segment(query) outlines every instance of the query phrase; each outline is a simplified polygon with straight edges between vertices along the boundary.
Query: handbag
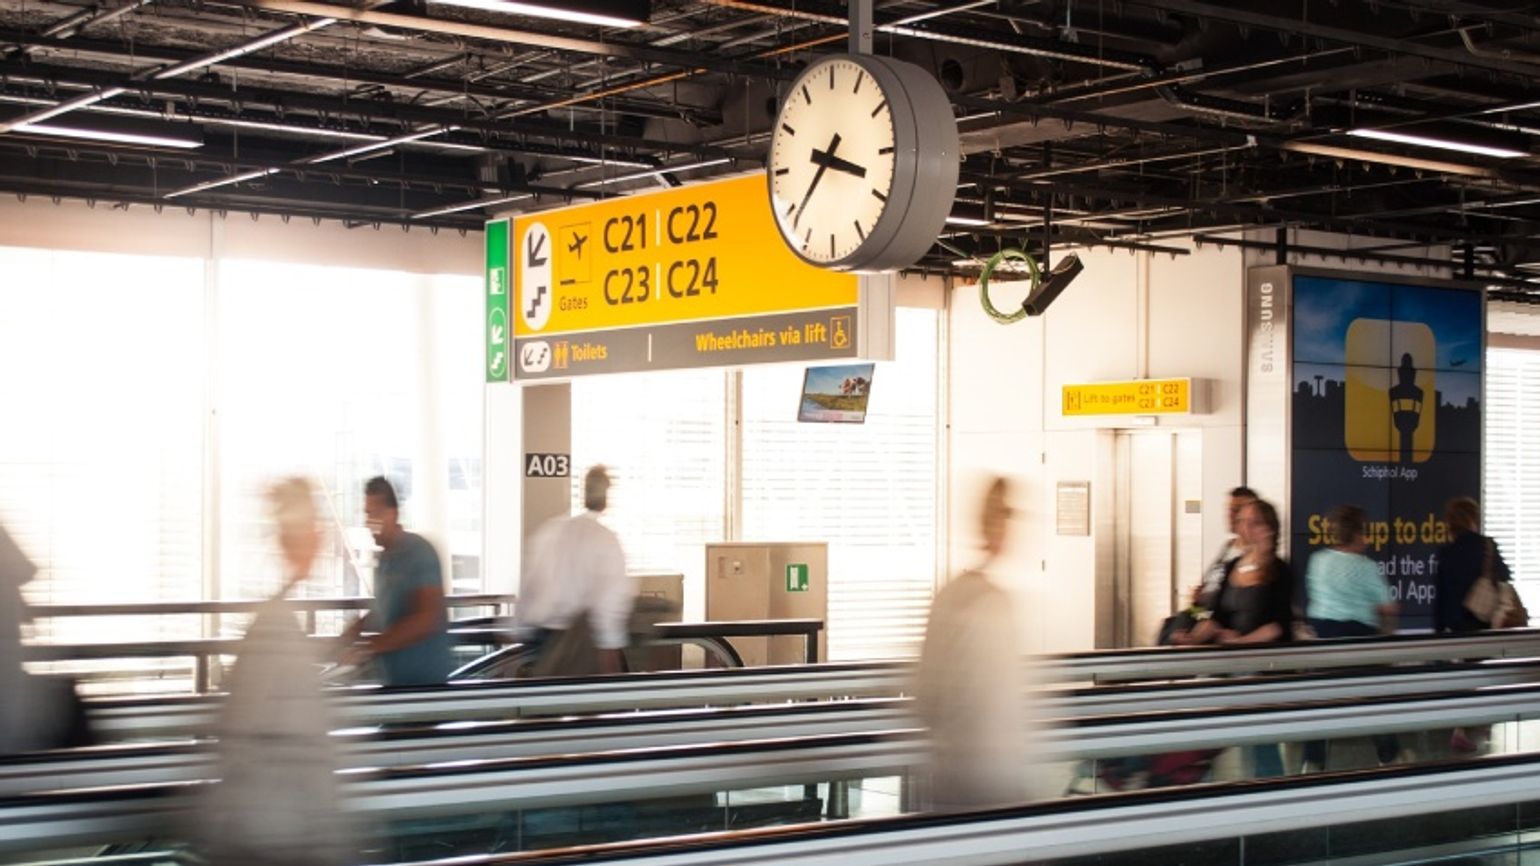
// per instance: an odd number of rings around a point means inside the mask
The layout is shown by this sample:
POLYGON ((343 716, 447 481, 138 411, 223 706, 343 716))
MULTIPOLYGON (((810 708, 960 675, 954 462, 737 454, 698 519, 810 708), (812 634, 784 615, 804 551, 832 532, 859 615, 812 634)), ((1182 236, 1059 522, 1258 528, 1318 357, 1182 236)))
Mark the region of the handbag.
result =
POLYGON ((1528 612, 1510 580, 1497 580, 1493 573, 1495 554, 1493 542, 1488 538, 1485 548, 1482 570, 1469 589, 1464 600, 1464 606, 1474 617, 1494 629, 1525 627, 1529 622, 1528 612))

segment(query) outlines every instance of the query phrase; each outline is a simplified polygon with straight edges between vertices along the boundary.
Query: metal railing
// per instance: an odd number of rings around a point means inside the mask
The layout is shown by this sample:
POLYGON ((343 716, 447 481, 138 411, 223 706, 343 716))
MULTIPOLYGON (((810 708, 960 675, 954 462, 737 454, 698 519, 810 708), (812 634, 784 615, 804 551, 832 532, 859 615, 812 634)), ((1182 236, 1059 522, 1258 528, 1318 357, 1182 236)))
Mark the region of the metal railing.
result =
MULTIPOLYGON (((228 615, 252 613, 268 601, 263 599, 131 603, 95 604, 27 604, 27 614, 34 619, 128 616, 228 615)), ((298 613, 305 614, 306 632, 315 633, 315 614, 324 611, 346 611, 369 610, 374 601, 371 597, 302 598, 286 600, 286 606, 298 613)), ((516 595, 483 593, 450 595, 445 597, 446 606, 451 609, 480 608, 490 609, 497 616, 511 615, 516 595)))
MULTIPOLYGON (((194 692, 205 693, 211 690, 215 660, 236 656, 242 639, 237 637, 150 640, 146 641, 60 644, 33 644, 23 647, 23 659, 28 662, 47 663, 156 658, 192 658, 194 662, 194 692)), ((658 624, 656 637, 662 639, 724 639, 737 637, 802 636, 805 642, 806 662, 818 662, 818 637, 825 623, 816 619, 790 619, 658 624)), ((450 636, 457 645, 495 647, 514 642, 510 630, 494 627, 450 628, 450 636)), ((334 645, 335 638, 311 636, 308 640, 334 645)), ((205 602, 198 605, 243 604, 239 602, 205 602)))

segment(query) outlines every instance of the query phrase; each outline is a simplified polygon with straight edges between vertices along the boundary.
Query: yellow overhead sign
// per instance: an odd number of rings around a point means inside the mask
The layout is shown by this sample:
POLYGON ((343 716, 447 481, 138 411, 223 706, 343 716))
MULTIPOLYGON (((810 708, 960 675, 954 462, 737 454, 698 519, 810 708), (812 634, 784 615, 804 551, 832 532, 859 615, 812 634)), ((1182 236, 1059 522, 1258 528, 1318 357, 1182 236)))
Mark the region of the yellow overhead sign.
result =
POLYGON ((707 319, 718 319, 854 306, 859 302, 858 276, 819 269, 797 259, 786 247, 775 227, 763 172, 539 213, 514 219, 512 236, 517 314, 513 318, 517 337, 533 337, 707 319))
POLYGON ((1064 385, 1062 389, 1062 415, 1067 416, 1147 415, 1191 414, 1202 410, 1195 404, 1193 382, 1190 378, 1121 381, 1064 385))

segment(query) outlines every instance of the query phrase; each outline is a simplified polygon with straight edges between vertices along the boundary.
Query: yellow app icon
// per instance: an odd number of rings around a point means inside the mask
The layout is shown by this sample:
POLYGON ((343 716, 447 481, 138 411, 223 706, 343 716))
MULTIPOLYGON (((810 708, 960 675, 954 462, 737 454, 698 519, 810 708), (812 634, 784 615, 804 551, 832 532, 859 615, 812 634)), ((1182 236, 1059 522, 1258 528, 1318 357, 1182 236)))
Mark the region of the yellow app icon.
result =
POLYGON ((1424 323, 1361 318, 1353 321, 1347 331, 1345 351, 1346 370, 1344 442, 1353 459, 1363 462, 1421 463, 1432 457, 1436 439, 1437 396, 1434 370, 1436 345, 1432 330, 1424 323))

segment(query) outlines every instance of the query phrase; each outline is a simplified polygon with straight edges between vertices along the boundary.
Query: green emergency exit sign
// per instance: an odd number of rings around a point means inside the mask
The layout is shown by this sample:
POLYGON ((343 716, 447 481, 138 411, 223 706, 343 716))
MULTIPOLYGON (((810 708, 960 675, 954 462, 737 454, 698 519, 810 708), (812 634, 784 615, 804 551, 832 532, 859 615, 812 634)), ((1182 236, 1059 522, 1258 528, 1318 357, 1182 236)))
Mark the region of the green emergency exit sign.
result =
POLYGON ((807 564, 794 563, 786 565, 786 592, 806 592, 809 588, 809 569, 807 564))

